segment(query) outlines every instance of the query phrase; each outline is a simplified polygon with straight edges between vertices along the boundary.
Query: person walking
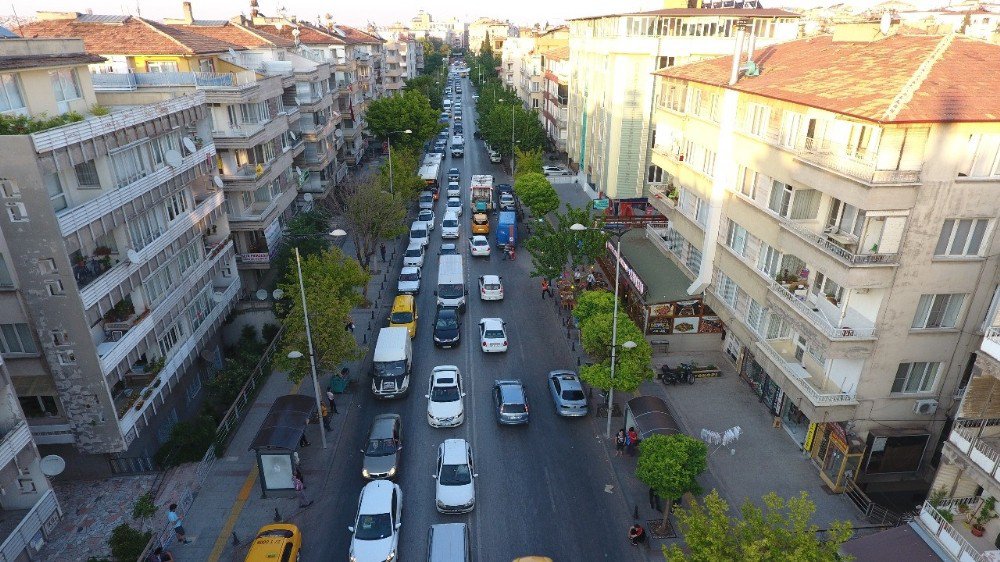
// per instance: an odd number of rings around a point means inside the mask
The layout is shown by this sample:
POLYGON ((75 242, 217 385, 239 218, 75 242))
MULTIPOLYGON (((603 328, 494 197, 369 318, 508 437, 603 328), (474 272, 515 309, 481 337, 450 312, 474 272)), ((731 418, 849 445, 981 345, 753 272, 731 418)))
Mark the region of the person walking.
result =
POLYGON ((623 450, 625 446, 626 442, 626 433, 624 429, 620 429, 616 435, 615 440, 615 445, 616 449, 615 456, 619 457, 623 456, 623 450))
POLYGON ((182 524, 183 522, 182 518, 178 515, 177 510, 178 507, 176 503, 171 503, 168 508, 167 518, 169 523, 173 525, 174 530, 178 543, 187 544, 191 542, 190 540, 186 539, 186 532, 182 524))
POLYGON ((310 446, 310 442, 307 438, 305 432, 303 431, 300 438, 299 442, 299 446, 302 447, 306 447, 310 446))
POLYGON ((542 300, 544 300, 546 296, 552 297, 551 289, 550 284, 547 278, 543 278, 541 282, 542 300))
POLYGON ((146 562, 176 562, 170 551, 166 551, 163 547, 157 547, 153 552, 146 560, 146 562))
POLYGON ((350 332, 353 334, 355 329, 355 325, 352 318, 349 317, 346 322, 345 325, 345 330, 350 332))
POLYGON ((304 508, 308 507, 314 503, 314 500, 309 500, 306 495, 304 490, 305 488, 303 481, 297 476, 293 476, 293 485, 299 501, 299 507, 304 508))
POLYGON ((322 422, 325 430, 329 432, 333 430, 332 429, 329 410, 325 404, 321 404, 321 408, 322 422))
POLYGON ((626 439, 626 449, 630 457, 635 455, 635 450, 637 446, 639 441, 639 437, 637 432, 634 427, 629 427, 626 439))
POLYGON ((637 523, 629 527, 628 536, 630 541, 633 546, 638 546, 646 543, 647 537, 646 533, 643 527, 637 523))
POLYGON ((330 408, 334 414, 339 414, 335 402, 335 394, 332 390, 328 390, 326 393, 330 408))
POLYGON ((384 242, 381 242, 379 249, 382 263, 386 262, 386 258, 387 252, 386 246, 384 242))

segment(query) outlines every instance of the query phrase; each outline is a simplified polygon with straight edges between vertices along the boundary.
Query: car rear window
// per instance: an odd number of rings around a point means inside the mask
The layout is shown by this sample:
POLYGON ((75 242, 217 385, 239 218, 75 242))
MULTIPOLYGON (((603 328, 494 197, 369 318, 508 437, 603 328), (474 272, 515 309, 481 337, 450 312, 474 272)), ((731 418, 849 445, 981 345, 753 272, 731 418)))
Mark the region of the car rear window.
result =
POLYGON ((422 252, 420 248, 417 248, 413 249, 407 249, 405 253, 406 258, 407 257, 418 257, 422 255, 422 252))
POLYGON ((442 226, 446 228, 451 227, 458 227, 458 221, 454 219, 446 219, 442 222, 442 226))
POLYGON ((501 288, 500 284, 498 284, 488 283, 483 286, 487 290, 498 290, 501 288))
POLYGON ((283 529, 271 529, 259 533, 258 538, 267 537, 293 538, 293 533, 291 530, 283 529))
POLYGON ((568 400, 576 401, 583 400, 585 396, 582 390, 567 390, 562 393, 563 399, 568 400))
POLYGON ((501 408, 501 413, 516 414, 522 414, 526 412, 525 406, 522 404, 503 404, 501 408))
POLYGON ((502 330, 485 330, 485 337, 490 338, 503 338, 504 334, 502 330))

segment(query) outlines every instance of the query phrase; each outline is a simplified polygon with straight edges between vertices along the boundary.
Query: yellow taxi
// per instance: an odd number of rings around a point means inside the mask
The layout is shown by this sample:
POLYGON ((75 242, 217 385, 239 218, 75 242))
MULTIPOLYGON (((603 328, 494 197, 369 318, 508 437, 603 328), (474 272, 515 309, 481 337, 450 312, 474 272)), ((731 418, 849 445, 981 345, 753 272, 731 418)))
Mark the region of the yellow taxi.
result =
POLYGON ((483 213, 477 213, 473 215, 471 223, 471 230, 473 235, 479 234, 484 235, 489 234, 489 219, 487 214, 483 213))
POLYGON ((399 295, 395 297, 389 318, 389 327, 406 327, 411 338, 415 337, 417 326, 417 321, 418 317, 414 295, 399 295))
POLYGON ((540 556, 528 556, 526 557, 520 557, 513 560, 513 562, 554 562, 552 558, 540 556))
POLYGON ((256 538, 252 544, 244 562, 299 562, 301 553, 302 537, 297 526, 292 524, 273 524, 265 526, 260 529, 256 538))

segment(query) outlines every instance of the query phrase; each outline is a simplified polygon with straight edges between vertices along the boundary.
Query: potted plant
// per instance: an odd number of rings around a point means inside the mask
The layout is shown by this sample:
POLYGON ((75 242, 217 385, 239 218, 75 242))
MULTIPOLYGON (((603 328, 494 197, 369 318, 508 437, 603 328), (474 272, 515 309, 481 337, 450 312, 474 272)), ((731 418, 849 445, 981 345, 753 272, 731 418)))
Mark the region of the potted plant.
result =
POLYGON ((145 371, 154 375, 158 374, 162 370, 165 365, 165 360, 162 356, 149 362, 146 367, 145 371))
POLYGON ((986 525, 998 516, 995 510, 996 504, 996 499, 991 496, 985 499, 975 515, 971 527, 971 531, 974 536, 981 537, 984 535, 986 525))

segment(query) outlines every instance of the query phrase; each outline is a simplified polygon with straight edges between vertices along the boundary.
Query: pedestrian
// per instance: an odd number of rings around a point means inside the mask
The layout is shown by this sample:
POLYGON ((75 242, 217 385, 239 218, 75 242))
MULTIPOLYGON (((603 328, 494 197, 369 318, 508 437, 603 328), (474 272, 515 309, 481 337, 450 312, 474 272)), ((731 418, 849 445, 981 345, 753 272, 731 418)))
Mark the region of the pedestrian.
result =
POLYGON ((586 281, 586 289, 591 290, 593 286, 596 282, 596 278, 592 270, 588 274, 586 281))
POLYGON ((629 429, 626 438, 626 449, 629 455, 630 456, 634 456, 636 447, 639 442, 639 437, 637 432, 634 427, 629 427, 629 429))
POLYGON ((355 329, 355 325, 352 318, 348 318, 345 324, 345 330, 350 332, 353 334, 355 329))
POLYGON ((299 442, 299 446, 302 447, 306 447, 310 446, 310 443, 306 436, 304 430, 300 438, 299 442))
POLYGON ((335 401, 335 393, 331 390, 327 390, 327 397, 329 404, 330 408, 335 415, 339 413, 336 406, 335 401))
POLYGON ((186 539, 186 532, 182 524, 183 521, 176 511, 178 507, 176 503, 169 504, 167 517, 169 523, 173 525, 178 543, 187 544, 191 542, 190 540, 186 539))
POLYGON ((163 549, 163 547, 157 547, 153 552, 147 559, 147 562, 174 562, 175 560, 171 552, 163 549))
POLYGON ((332 431, 332 429, 329 410, 325 404, 321 404, 321 413, 323 426, 326 431, 332 431))
POLYGON ((546 296, 552 297, 551 289, 550 284, 547 278, 543 278, 541 282, 542 300, 544 300, 546 296))
POLYGON ((386 262, 386 246, 384 242, 382 242, 379 249, 381 257, 382 262, 386 262))
POLYGON ((630 541, 633 546, 637 546, 646 542, 647 537, 644 528, 637 523, 629 527, 628 536, 630 541))
POLYGON ((299 501, 299 507, 304 508, 308 507, 314 503, 314 501, 308 499, 305 493, 305 487, 303 481, 296 476, 293 476, 293 485, 299 501))
POLYGON ((624 429, 620 429, 617 434, 615 438, 615 445, 616 449, 615 456, 619 457, 623 456, 623 450, 625 446, 626 442, 626 433, 624 429))

